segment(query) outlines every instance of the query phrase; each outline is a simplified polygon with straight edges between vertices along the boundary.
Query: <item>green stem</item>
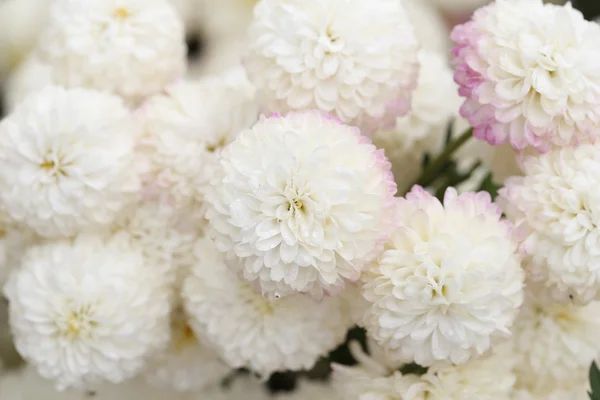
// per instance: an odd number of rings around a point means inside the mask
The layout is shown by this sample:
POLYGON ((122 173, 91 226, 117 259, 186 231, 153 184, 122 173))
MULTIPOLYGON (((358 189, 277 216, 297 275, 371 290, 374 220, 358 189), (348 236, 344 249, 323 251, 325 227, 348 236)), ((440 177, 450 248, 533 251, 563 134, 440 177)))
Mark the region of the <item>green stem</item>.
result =
POLYGON ((469 128, 457 138, 450 142, 439 156, 433 160, 424 170, 415 184, 425 187, 429 186, 433 182, 435 181, 439 174, 450 160, 453 154, 472 137, 473 132, 473 128, 469 128))

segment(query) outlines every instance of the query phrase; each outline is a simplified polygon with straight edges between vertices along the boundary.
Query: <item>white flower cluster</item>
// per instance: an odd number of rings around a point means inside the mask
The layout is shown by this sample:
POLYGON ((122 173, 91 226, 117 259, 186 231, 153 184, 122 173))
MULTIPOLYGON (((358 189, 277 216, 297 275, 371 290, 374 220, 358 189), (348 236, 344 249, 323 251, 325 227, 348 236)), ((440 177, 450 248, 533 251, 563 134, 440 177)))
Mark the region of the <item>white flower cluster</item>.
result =
MULTIPOLYGON (((0 0, 0 80, 8 75, 0 134, 0 325, 11 331, 0 330, 0 398, 10 400, 58 399, 289 400, 579 400, 587 397, 589 367, 600 355, 600 211, 600 145, 594 141, 600 125, 600 29, 570 6, 545 5, 541 0, 499 0, 477 11, 469 22, 454 28, 454 63, 445 55, 451 34, 432 4, 415 0, 39 0, 0 0), (15 348, 20 360, 4 358, 6 340, 15 348), (467 142, 472 135, 490 143, 467 142)), ((435 1, 448 11, 448 1, 435 1)))

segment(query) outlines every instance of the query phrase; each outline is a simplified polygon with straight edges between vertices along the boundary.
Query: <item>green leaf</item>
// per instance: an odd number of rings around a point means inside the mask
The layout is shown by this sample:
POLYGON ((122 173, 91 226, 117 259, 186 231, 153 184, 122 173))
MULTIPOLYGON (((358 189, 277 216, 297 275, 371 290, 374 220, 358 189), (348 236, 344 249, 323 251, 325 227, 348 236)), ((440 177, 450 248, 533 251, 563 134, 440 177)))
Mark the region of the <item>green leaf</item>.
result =
POLYGON ((590 368, 589 374, 589 378, 591 391, 589 392, 590 400, 600 400, 600 372, 595 362, 593 362, 590 368))
POLYGON ((400 371, 402 375, 412 374, 420 376, 421 376, 428 372, 428 368, 426 367, 421 366, 415 363, 409 363, 411 364, 406 364, 402 366, 399 370, 400 371))
POLYGON ((502 186, 495 183, 492 178, 492 174, 490 172, 483 180, 479 189, 481 191, 486 191, 491 194, 492 199, 496 199, 499 189, 503 188, 502 187, 502 186))

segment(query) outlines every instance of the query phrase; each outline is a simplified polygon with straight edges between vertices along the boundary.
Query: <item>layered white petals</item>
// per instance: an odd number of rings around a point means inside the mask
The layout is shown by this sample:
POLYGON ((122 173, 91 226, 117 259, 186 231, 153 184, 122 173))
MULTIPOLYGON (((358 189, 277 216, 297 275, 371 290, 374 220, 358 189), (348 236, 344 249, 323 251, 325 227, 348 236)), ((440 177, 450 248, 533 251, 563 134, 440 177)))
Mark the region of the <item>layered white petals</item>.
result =
POLYGON ((500 219, 500 210, 491 202, 489 194, 482 192, 457 195, 453 189, 447 189, 443 204, 419 187, 415 187, 399 205, 401 226, 395 231, 381 256, 363 275, 364 284, 363 295, 372 304, 364 317, 364 324, 371 335, 396 361, 413 362, 426 366, 439 361, 463 363, 489 349, 493 338, 507 335, 522 301, 523 274, 516 253, 516 244, 511 238, 511 224, 500 219))
POLYGON ((137 126, 120 98, 109 94, 85 89, 66 89, 50 86, 30 96, 0 123, 0 200, 9 218, 27 226, 44 237, 71 236, 82 230, 93 229, 111 224, 123 209, 134 202, 141 187, 141 165, 134 151, 137 126))
POLYGON ((169 0, 56 0, 52 7, 49 25, 42 35, 38 48, 41 58, 53 67, 54 82, 69 87, 89 87, 118 94, 134 104, 162 90, 164 86, 183 76, 185 69, 186 54, 184 24, 169 0))
POLYGON ((544 155, 527 157, 523 163, 524 177, 508 178, 505 188, 500 191, 502 205, 506 214, 514 223, 521 250, 525 256, 525 267, 531 280, 542 284, 551 292, 554 299, 562 302, 571 301, 584 304, 600 297, 600 198, 596 190, 600 180, 600 144, 584 144, 576 148, 570 147, 555 149, 544 155))
POLYGON ((219 250, 241 258, 242 262, 231 265, 245 279, 256 284, 265 295, 272 297, 284 296, 297 292, 309 292, 319 298, 326 292, 336 292, 343 288, 344 280, 357 280, 364 263, 376 255, 389 232, 393 220, 395 187, 383 152, 378 150, 354 128, 347 126, 327 115, 312 111, 262 119, 250 129, 244 131, 222 154, 220 168, 212 182, 214 186, 206 197, 208 204, 207 217, 219 250))
POLYGON ((296 295, 270 301, 254 291, 250 284, 240 280, 228 269, 223 254, 219 253, 212 241, 206 238, 199 241, 196 250, 198 261, 183 284, 183 299, 190 325, 198 336, 206 338, 232 368, 248 368, 265 377, 276 371, 310 369, 320 357, 325 355, 344 340, 350 322, 339 299, 330 296, 318 302, 306 296, 296 295))
POLYGON ((400 2, 395 0, 374 0, 367 2, 359 0, 294 0, 283 2, 276 0, 261 0, 255 8, 255 17, 249 32, 249 50, 244 64, 252 81, 257 87, 267 110, 274 112, 315 109, 334 114, 344 122, 365 122, 372 118, 381 118, 388 110, 396 115, 408 112, 411 91, 415 88, 418 69, 417 62, 417 42, 411 25, 400 2))
POLYGON ((152 354, 168 344, 170 306, 168 292, 161 275, 149 268, 140 248, 131 244, 129 236, 121 231, 108 239, 85 235, 69 241, 58 241, 31 248, 24 256, 21 269, 14 273, 5 288, 5 293, 10 303, 10 323, 17 350, 29 362, 34 365, 42 376, 55 382, 59 389, 70 387, 89 389, 104 381, 120 383, 137 375, 152 354))

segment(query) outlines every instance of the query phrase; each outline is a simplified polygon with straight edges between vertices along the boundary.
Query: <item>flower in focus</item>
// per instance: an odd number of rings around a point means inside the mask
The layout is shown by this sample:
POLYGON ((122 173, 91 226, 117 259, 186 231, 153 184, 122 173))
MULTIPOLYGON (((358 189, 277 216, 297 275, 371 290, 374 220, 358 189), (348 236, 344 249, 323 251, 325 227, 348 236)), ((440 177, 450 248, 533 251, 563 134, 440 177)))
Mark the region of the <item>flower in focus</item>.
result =
POLYGON ((343 288, 344 280, 357 281, 364 263, 375 256, 389 232, 393 219, 395 186, 393 182, 388 161, 356 128, 344 125, 334 118, 316 111, 312 111, 262 119, 250 129, 244 131, 222 154, 220 169, 212 182, 214 186, 206 197, 208 204, 207 218, 218 248, 242 259, 233 266, 246 280, 256 283, 265 296, 279 297, 298 292, 306 292, 320 298, 324 292, 337 292, 343 288))
POLYGON ((331 297, 325 298, 319 303, 307 296, 297 295, 270 301, 254 291, 249 283, 238 279, 228 268, 223 254, 219 253, 211 239, 204 238, 199 241, 195 252, 199 260, 183 284, 183 299, 190 325, 199 337, 205 337, 232 368, 247 368, 265 377, 276 371, 310 369, 320 357, 325 355, 344 340, 350 322, 338 298, 331 297))
POLYGON ((579 384, 577 389, 585 393, 584 382, 587 378, 590 365, 600 354, 600 302, 593 302, 583 307, 578 307, 571 304, 555 304, 536 287, 529 291, 522 311, 516 321, 513 329, 514 343, 517 360, 515 367, 518 386, 534 393, 550 393, 554 391, 571 391, 575 382, 579 384))
POLYGON ((505 188, 500 191, 500 202, 509 219, 514 222, 521 249, 525 257, 526 270, 533 281, 542 283, 557 301, 572 301, 583 304, 600 297, 600 199, 596 190, 600 180, 600 144, 584 144, 578 147, 567 147, 553 150, 543 155, 526 157, 523 163, 524 177, 512 177, 507 180, 505 188))
POLYGON ((215 77, 209 77, 196 81, 181 81, 166 88, 165 92, 153 97, 140 109, 138 116, 144 125, 144 131, 141 141, 141 150, 150 160, 150 170, 145 178, 146 192, 156 192, 157 196, 177 205, 185 204, 194 200, 200 187, 207 186, 218 163, 218 157, 224 147, 228 144, 243 130, 251 126, 258 118, 258 106, 255 100, 255 90, 247 80, 243 69, 237 68, 215 77))
POLYGON ((10 219, 27 226, 43 236, 72 236, 81 230, 92 229, 111 224, 123 209, 135 201, 141 186, 140 174, 142 166, 134 152, 136 130, 137 126, 120 98, 106 93, 83 89, 66 89, 50 86, 30 96, 0 123, 0 199, 10 219))
POLYGON ((346 123, 382 117, 390 106, 399 114, 408 112, 411 93, 415 86, 418 72, 417 55, 418 45, 412 27, 400 2, 396 0, 374 0, 367 2, 356 0, 294 0, 283 2, 276 0, 262 0, 256 6, 254 19, 249 32, 249 50, 244 64, 251 80, 258 88, 267 110, 274 112, 285 112, 291 110, 318 109, 335 115, 346 123))
POLYGON ((180 391, 197 391, 212 386, 218 386, 225 377, 231 372, 231 368, 224 363, 215 352, 198 339, 188 324, 186 315, 180 307, 172 311, 171 332, 171 342, 168 348, 162 352, 151 362, 151 366, 145 374, 149 383, 180 391))
POLYGON ((43 61, 47 62, 53 69, 55 83, 69 87, 87 87, 119 94, 131 103, 136 103, 162 90, 164 86, 183 76, 185 69, 186 54, 184 25, 169 0, 56 0, 52 6, 49 25, 42 35, 38 48, 43 61))
POLYGON ((454 50, 456 70, 455 79, 460 86, 460 94, 466 98, 460 112, 474 128, 474 136, 495 145, 508 141, 516 149, 534 148, 546 152, 552 145, 561 146, 576 144, 589 137, 595 137, 600 130, 600 49, 597 44, 600 40, 600 25, 584 20, 582 14, 570 6, 544 5, 541 0, 522 1, 518 0, 500 0, 475 12, 471 21, 454 29, 451 37, 458 44, 454 50))
POLYGON ((28 362, 34 365, 42 376, 55 382, 59 389, 69 388, 88 389, 104 381, 120 383, 135 376, 145 365, 151 354, 167 345, 169 338, 169 316, 170 306, 168 293, 161 276, 148 267, 140 249, 132 245, 127 234, 120 232, 107 239, 84 235, 71 240, 53 242, 30 249, 24 256, 21 268, 12 275, 5 288, 5 294, 10 303, 10 323, 17 350, 28 362))
POLYGON ((364 318, 365 327, 378 343, 385 348, 391 358, 404 362, 415 362, 426 367, 442 360, 462 364, 472 357, 485 352, 491 345, 491 339, 508 334, 522 300, 523 273, 515 253, 516 245, 511 239, 511 224, 500 219, 500 210, 491 202, 489 194, 484 192, 457 195, 455 189, 448 189, 442 203, 416 185, 405 199, 401 199, 398 207, 400 226, 393 234, 379 258, 363 275, 364 284, 363 295, 371 304, 364 318))

